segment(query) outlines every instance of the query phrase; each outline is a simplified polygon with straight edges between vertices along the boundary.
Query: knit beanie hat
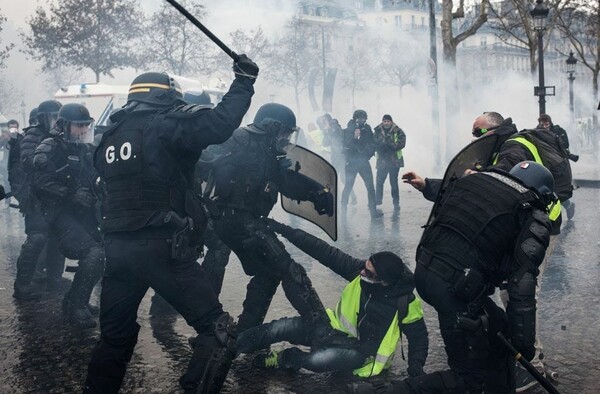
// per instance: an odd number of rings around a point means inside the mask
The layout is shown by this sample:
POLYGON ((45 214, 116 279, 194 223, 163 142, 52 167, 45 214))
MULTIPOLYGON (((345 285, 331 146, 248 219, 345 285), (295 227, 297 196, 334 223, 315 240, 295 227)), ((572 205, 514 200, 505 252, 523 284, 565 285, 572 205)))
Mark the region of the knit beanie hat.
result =
POLYGON ((388 251, 384 251, 373 254, 369 259, 376 271, 379 278, 389 284, 392 285, 399 281, 404 275, 407 269, 400 257, 394 253, 388 251))
POLYGON ((392 115, 387 114, 383 115, 383 116, 382 120, 386 120, 393 121, 392 117, 390 116, 392 115))

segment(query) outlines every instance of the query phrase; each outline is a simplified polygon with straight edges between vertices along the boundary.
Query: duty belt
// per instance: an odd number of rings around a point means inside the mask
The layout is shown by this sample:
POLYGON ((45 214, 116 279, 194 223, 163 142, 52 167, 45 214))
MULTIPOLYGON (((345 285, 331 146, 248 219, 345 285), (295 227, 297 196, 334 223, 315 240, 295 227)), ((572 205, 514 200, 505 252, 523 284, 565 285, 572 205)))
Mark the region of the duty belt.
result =
POLYGON ((421 247, 418 262, 417 263, 433 272, 449 283, 454 283, 461 277, 468 273, 470 269, 463 267, 459 267, 434 255, 425 249, 421 247))

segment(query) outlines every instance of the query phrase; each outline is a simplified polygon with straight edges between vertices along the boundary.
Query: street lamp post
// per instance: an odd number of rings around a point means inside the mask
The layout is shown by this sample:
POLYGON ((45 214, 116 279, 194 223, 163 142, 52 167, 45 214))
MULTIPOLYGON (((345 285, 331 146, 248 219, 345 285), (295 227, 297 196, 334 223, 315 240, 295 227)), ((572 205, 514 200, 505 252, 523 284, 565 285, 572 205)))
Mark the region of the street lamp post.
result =
POLYGON ((26 114, 26 104, 23 99, 20 105, 22 117, 22 121, 23 121, 22 125, 24 125, 20 128, 22 128, 26 127, 27 123, 26 114))
POLYGON ((577 60, 574 56, 573 52, 571 51, 568 58, 566 59, 568 79, 569 81, 569 102, 570 122, 572 128, 574 124, 574 102, 573 85, 575 78, 575 71, 577 60))
POLYGON ((538 73, 539 79, 539 86, 534 89, 534 95, 539 96, 539 111, 540 115, 547 112, 545 107, 546 101, 545 96, 547 95, 544 77, 544 68, 543 45, 543 35, 546 28, 546 19, 549 13, 549 9, 543 5, 543 0, 536 0, 536 6, 529 12, 533 20, 534 28, 537 32, 538 46, 538 63, 539 69, 538 73))

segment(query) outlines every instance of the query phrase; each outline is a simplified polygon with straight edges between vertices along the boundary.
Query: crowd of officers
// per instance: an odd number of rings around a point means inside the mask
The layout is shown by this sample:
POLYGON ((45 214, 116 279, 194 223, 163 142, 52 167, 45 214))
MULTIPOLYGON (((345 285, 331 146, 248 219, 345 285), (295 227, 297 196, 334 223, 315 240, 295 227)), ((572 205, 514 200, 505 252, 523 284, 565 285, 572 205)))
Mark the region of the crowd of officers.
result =
MULTIPOLYGON (((514 392, 516 365, 496 335, 503 332, 526 359, 541 358, 536 339, 536 286, 560 226, 560 207, 556 213, 555 177, 532 144, 537 140, 553 141, 552 125, 549 116, 543 116, 531 139, 498 113, 485 113, 475 120, 472 134, 482 140, 494 138, 494 151, 478 167, 451 181, 424 178, 411 171, 401 177, 436 203, 417 250, 417 266, 414 274, 396 253, 374 250, 369 257, 356 258, 305 232, 267 218, 280 193, 296 201, 309 201, 319 215, 334 215, 334 197, 327 187, 297 171, 286 156, 286 147, 297 128, 295 114, 283 104, 263 104, 249 126, 239 126, 250 105, 259 68, 243 54, 233 65, 235 78, 219 105, 187 103, 177 82, 167 74, 150 72, 139 75, 131 84, 126 105, 111 115, 109 129, 93 145, 92 119, 84 105, 44 101, 31 113, 30 126, 11 134, 8 173, 11 191, 25 220, 26 239, 19 254, 13 298, 32 303, 42 296, 32 282, 36 270, 45 270, 47 290, 57 289, 67 258, 78 261, 74 277, 62 304, 64 319, 82 329, 94 327, 99 313, 101 335, 89 362, 85 393, 117 393, 138 338, 137 310, 149 287, 173 307, 198 334, 190 342, 194 352, 180 383, 186 393, 219 392, 236 354, 257 352, 252 365, 258 368, 308 369, 316 372, 345 371, 364 378, 378 375, 390 367, 403 334, 408 338, 407 380, 350 387, 355 392, 514 392), (278 234, 348 281, 334 309, 324 308, 304 268, 290 257, 278 234), (237 254, 245 273, 251 277, 237 327, 218 299, 230 252, 237 254), (421 299, 436 308, 450 370, 426 374, 424 370, 429 346, 421 299), (280 284, 299 316, 263 322, 273 296, 280 284), (270 344, 283 341, 310 347, 308 351, 295 347, 269 353, 270 344), (90 294, 102 277, 100 309, 89 305, 90 294), (505 290, 503 309, 490 298, 498 286, 505 290), (202 264, 197 263, 205 244, 209 249, 202 264)), ((318 119, 321 141, 335 167, 343 169, 342 215, 346 210, 357 173, 365 181, 371 217, 379 218, 385 179, 389 176, 395 213, 400 209, 398 181, 407 135, 385 114, 373 133, 364 110, 355 111, 345 130, 328 114, 318 119), (369 160, 377 153, 377 172, 375 186, 369 160)))

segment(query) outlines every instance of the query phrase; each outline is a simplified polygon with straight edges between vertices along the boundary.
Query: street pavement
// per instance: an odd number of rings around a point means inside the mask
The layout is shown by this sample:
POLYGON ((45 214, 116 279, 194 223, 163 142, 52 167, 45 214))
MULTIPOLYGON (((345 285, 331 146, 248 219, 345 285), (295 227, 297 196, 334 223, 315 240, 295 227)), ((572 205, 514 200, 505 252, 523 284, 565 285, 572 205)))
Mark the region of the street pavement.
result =
MULTIPOLYGON (((579 188, 571 201, 576 202, 576 215, 573 221, 565 221, 559 241, 543 279, 541 302, 540 332, 547 364, 560 375, 557 386, 561 393, 595 393, 599 391, 596 381, 600 378, 600 344, 598 340, 600 281, 600 211, 598 207, 600 188, 579 188)), ((98 329, 80 331, 63 323, 60 311, 62 293, 46 293, 40 302, 17 302, 12 298, 15 264, 24 237, 22 218, 15 209, 0 209, 0 352, 0 393, 64 393, 81 392, 88 360, 99 333, 98 329)), ((397 252, 413 270, 415 249, 432 205, 406 185, 401 185, 401 212, 398 218, 393 218, 388 184, 383 207, 386 216, 374 222, 370 220, 362 183, 357 181, 355 188, 360 193, 358 204, 349 208, 347 219, 339 222, 340 234, 336 246, 353 256, 366 258, 374 251, 387 250, 397 252)), ((185 369, 190 355, 187 339, 194 333, 179 316, 149 317, 151 290, 139 308, 138 322, 141 326, 138 342, 122 388, 122 393, 180 393, 178 379, 185 369)), ((345 385, 355 379, 351 376, 340 374, 317 374, 302 370, 297 372, 279 371, 264 372, 251 368, 251 356, 243 356, 235 361, 223 391, 230 393, 275 393, 344 392, 345 385)), ((305 266, 324 304, 333 307, 346 283, 343 279, 305 256, 290 245, 288 249, 296 260, 305 266)), ((226 273, 221 300, 225 309, 236 317, 240 312, 248 279, 243 272, 237 258, 232 256, 226 273)), ((425 370, 429 372, 447 368, 446 359, 435 312, 429 305, 423 305, 430 336, 430 350, 425 370)), ((296 315, 279 289, 266 320, 296 315)), ((274 217, 327 239, 323 232, 311 224, 288 216, 277 208, 274 217)), ((388 378, 406 378, 406 365, 398 351, 388 378)), ((99 286, 92 296, 92 304, 98 304, 99 286)), ((534 388, 530 393, 543 393, 544 389, 534 388)), ((67 280, 63 286, 63 293, 69 284, 67 280)), ((70 279, 73 275, 67 272, 64 277, 70 279)))

